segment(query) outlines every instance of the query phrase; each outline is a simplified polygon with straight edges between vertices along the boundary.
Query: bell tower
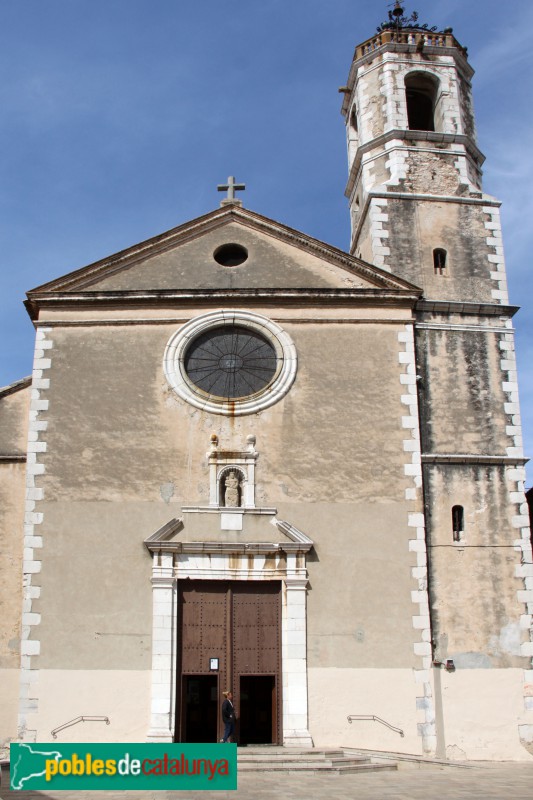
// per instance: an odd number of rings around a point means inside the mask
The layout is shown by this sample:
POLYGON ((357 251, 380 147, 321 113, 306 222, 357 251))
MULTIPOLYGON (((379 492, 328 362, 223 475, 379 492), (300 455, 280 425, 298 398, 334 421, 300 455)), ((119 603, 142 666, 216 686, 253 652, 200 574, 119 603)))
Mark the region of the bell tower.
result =
POLYGON ((424 298, 464 302, 507 303, 507 293, 499 214, 499 202, 482 192, 481 169, 485 156, 478 150, 471 92, 472 67, 468 63, 466 50, 455 38, 450 27, 441 32, 420 23, 416 13, 407 19, 403 5, 397 1, 386 22, 380 25, 376 34, 356 48, 347 83, 340 91, 344 93, 342 112, 346 121, 349 173, 346 195, 349 199, 351 222, 351 253, 409 280, 424 290, 424 298))
POLYGON ((420 445, 420 479, 424 508, 420 563, 427 570, 420 588, 428 591, 428 646, 432 649, 424 692, 428 702, 420 729, 427 751, 435 746, 437 756, 454 755, 452 743, 467 742, 469 725, 483 734, 487 752, 497 746, 491 719, 487 725, 483 709, 496 697, 513 697, 514 722, 503 724, 506 742, 519 741, 529 748, 533 740, 533 581, 528 509, 524 492, 526 458, 523 452, 512 318, 517 309, 508 303, 498 201, 482 192, 482 158, 477 143, 471 92, 472 69, 465 50, 448 28, 441 32, 420 23, 416 13, 408 18, 399 0, 375 35, 356 47, 341 107, 347 130, 349 177, 346 191, 351 215, 351 253, 417 285, 423 292, 413 312, 413 365, 410 380, 417 398, 420 445))

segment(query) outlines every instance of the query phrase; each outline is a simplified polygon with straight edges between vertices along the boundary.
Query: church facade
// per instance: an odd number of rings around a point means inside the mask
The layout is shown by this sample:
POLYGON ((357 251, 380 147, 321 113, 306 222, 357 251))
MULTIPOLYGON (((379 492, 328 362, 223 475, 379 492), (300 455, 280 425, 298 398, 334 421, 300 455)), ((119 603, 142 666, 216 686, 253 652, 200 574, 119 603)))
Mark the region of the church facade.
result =
POLYGON ((344 252, 243 207, 231 182, 219 209, 29 292, 26 307, 37 329, 33 375, 0 391, 0 533, 5 564, 0 598, 1 746, 14 741, 217 741, 221 736, 220 706, 225 689, 234 691, 241 743, 348 746, 458 758, 529 759, 533 740, 533 574, 513 335, 497 200, 483 192, 471 97, 472 67, 451 31, 435 32, 407 21, 398 2, 388 25, 356 49, 343 95, 349 158, 348 197, 352 228, 350 252, 344 252))

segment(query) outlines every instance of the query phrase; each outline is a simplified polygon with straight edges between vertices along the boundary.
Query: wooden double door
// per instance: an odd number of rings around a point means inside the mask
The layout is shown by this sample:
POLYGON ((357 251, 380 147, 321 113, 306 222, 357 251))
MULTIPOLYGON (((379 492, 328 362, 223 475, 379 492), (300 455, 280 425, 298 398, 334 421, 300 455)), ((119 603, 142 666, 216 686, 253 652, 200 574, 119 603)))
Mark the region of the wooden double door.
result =
POLYGON ((179 582, 176 735, 176 742, 214 742, 221 738, 223 731, 221 712, 224 690, 232 690, 238 719, 236 734, 239 744, 279 744, 281 738, 281 581, 207 581, 186 580, 179 582), (218 669, 212 669, 212 659, 217 659, 218 669))

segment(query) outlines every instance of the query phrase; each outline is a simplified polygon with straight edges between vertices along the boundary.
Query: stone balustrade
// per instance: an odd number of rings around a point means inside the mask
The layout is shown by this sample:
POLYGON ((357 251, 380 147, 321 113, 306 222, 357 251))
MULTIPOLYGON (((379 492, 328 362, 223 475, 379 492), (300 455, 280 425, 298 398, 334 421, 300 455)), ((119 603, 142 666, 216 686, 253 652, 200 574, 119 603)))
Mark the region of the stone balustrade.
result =
POLYGON ((406 29, 398 30, 387 30, 379 33, 364 42, 356 48, 356 59, 363 57, 373 52, 382 46, 392 42, 396 42, 407 45, 417 46, 421 42, 428 47, 454 47, 458 49, 466 56, 466 51, 457 41, 453 35, 449 33, 442 33, 427 31, 417 31, 406 29))

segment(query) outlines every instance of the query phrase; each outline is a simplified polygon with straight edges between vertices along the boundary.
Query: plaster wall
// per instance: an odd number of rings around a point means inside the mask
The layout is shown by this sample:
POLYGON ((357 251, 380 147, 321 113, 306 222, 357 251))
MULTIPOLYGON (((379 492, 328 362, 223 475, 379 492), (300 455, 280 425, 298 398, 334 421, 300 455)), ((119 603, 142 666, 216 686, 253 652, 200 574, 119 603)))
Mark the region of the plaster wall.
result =
POLYGON ((419 386, 422 438, 424 453, 471 453, 504 455, 511 442, 506 431, 508 420, 504 410, 506 399, 502 384, 506 377, 501 368, 500 333, 487 330, 450 330, 426 329, 417 331, 417 350, 421 379, 419 386))
POLYGON ((397 334, 402 329, 396 325, 296 324, 296 320, 285 326, 295 343, 299 357, 298 375, 293 388, 281 402, 259 414, 237 419, 198 411, 175 396, 162 374, 162 353, 174 327, 169 325, 95 329, 56 329, 48 395, 52 413, 48 424, 46 452, 40 456, 47 469, 42 484, 56 502, 64 499, 107 500, 130 499, 160 500, 160 483, 174 482, 173 502, 202 503, 209 497, 205 450, 210 434, 215 431, 224 447, 238 450, 248 433, 255 433, 262 452, 258 480, 259 502, 275 504, 290 495, 292 502, 331 501, 342 502, 381 497, 382 480, 390 481, 391 498, 402 497, 405 480, 395 467, 394 459, 403 459, 397 334))
POLYGON ((20 463, 0 464, 0 559, 2 579, 0 583, 0 669, 5 668, 10 669, 19 667, 20 652, 22 594, 22 570, 24 507, 24 485, 25 463, 20 463))
MULTIPOLYGON (((362 222, 360 233, 357 239, 352 243, 351 252, 371 264, 373 258, 371 232, 371 221, 369 215, 365 215, 362 222)), ((359 220, 359 214, 357 214, 357 220, 359 220)))
POLYGON ((17 733, 18 687, 20 660, 21 636, 23 535, 25 490, 25 463, 21 461, 8 461, 9 457, 25 457, 27 437, 29 388, 26 387, 0 397, 0 454, 8 459, 0 463, 0 683, 0 754, 8 742, 15 738, 17 733))
POLYGON ((446 757, 452 760, 532 760, 532 756, 520 741, 519 727, 525 719, 523 700, 523 669, 473 669, 458 669, 453 673, 439 672, 441 682, 442 710, 445 727, 444 749, 446 757))
POLYGON ((26 454, 30 387, 25 387, 11 392, 9 386, 0 391, 0 455, 26 454))
POLYGON ((477 138, 472 91, 472 86, 469 80, 463 74, 458 73, 458 85, 459 99, 461 114, 461 124, 463 132, 475 142, 477 138))
POLYGON ((365 73, 359 72, 356 91, 356 100, 358 111, 360 142, 367 142, 383 133, 385 129, 385 120, 384 116, 385 104, 385 97, 382 91, 382 87, 379 70, 374 69, 365 73))
POLYGON ((162 374, 162 353, 174 326, 55 328, 50 378, 48 424, 42 483, 46 500, 38 502, 43 540, 41 572, 33 576, 42 593, 32 609, 43 617, 35 632, 40 641, 40 655, 36 660, 41 669, 96 669, 141 670, 149 667, 151 596, 151 559, 141 543, 144 538, 181 511, 182 505, 208 503, 209 487, 206 453, 211 433, 216 432, 223 447, 239 449, 250 432, 256 435, 258 451, 256 504, 278 507, 279 516, 304 530, 316 541, 316 563, 310 563, 309 619, 310 657, 317 665, 377 666, 385 659, 406 668, 415 666, 411 569, 416 565, 416 555, 409 551, 408 513, 413 507, 405 501, 404 449, 398 335, 404 328, 395 323, 319 324, 288 322, 284 325, 296 344, 299 358, 298 376, 291 392, 275 406, 255 415, 235 419, 206 414, 185 404, 171 392, 162 374), (392 582, 397 596, 392 607, 385 606, 383 598, 392 582), (383 498, 383 480, 388 484, 388 496, 383 498))
POLYGON ((149 722, 150 671, 129 670, 93 670, 73 669, 50 670, 46 669, 39 672, 39 688, 40 692, 39 715, 36 721, 37 741, 54 741, 51 732, 57 727, 79 716, 108 716, 110 724, 100 721, 82 722, 57 733, 57 742, 141 742, 145 740, 149 722))
POLYGON ((310 731, 316 747, 339 746, 422 754, 421 740, 417 732, 416 694, 412 671, 408 669, 389 669, 309 668, 309 717, 310 731), (392 725, 404 731, 404 737, 376 721, 368 720, 355 720, 350 724, 346 718, 350 715, 376 715, 392 725))
POLYGON ((410 668, 418 666, 413 644, 417 639, 412 620, 414 611, 411 594, 414 587, 410 571, 416 566, 416 555, 409 551, 409 540, 412 536, 406 525, 405 507, 401 502, 380 505, 363 503, 338 504, 334 509, 323 503, 296 507, 285 503, 278 506, 279 517, 290 519, 303 530, 313 530, 315 548, 307 560, 309 577, 307 638, 309 667, 377 668, 385 664, 410 668), (390 588, 394 586, 394 603, 390 602, 390 588))
POLYGON ((391 263, 395 262, 397 274, 423 288, 425 297, 429 299, 447 299, 451 301, 484 302, 494 302, 493 292, 496 288, 493 257, 497 252, 497 247, 485 225, 488 218, 482 206, 468 203, 446 203, 429 200, 403 200, 390 198, 387 203, 389 242, 391 253, 391 263), (435 275, 433 265, 433 250, 440 247, 447 251, 446 276, 435 275))
POLYGON ((19 668, 0 668, 0 759, 8 757, 8 746, 10 742, 16 739, 17 731, 18 700, 19 688, 19 668))
POLYGON ((505 466, 427 465, 424 469, 429 498, 427 518, 428 544, 430 572, 430 593, 434 638, 437 645, 436 659, 453 658, 456 667, 492 669, 498 667, 525 667, 525 660, 521 654, 521 643, 529 640, 528 631, 521 626, 521 615, 526 613, 525 604, 518 601, 517 593, 524 587, 517 571, 520 561, 515 549, 516 530, 512 524, 513 507, 508 502, 509 490, 505 466), (453 505, 463 505, 465 517, 464 531, 459 542, 453 542, 452 509, 453 505))

